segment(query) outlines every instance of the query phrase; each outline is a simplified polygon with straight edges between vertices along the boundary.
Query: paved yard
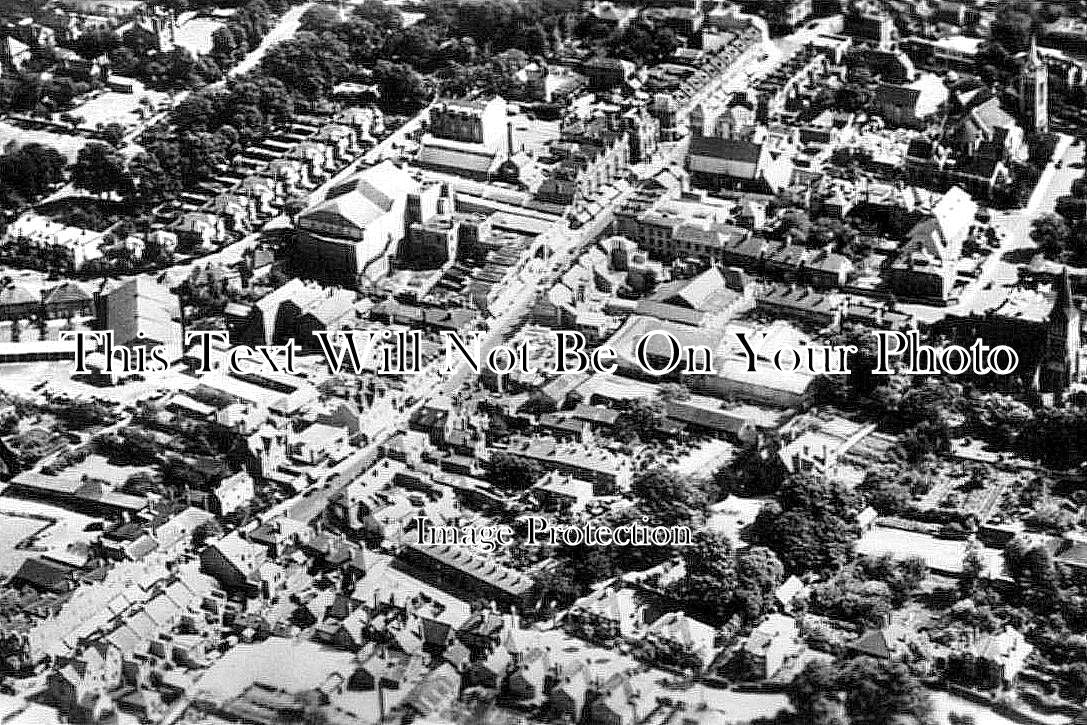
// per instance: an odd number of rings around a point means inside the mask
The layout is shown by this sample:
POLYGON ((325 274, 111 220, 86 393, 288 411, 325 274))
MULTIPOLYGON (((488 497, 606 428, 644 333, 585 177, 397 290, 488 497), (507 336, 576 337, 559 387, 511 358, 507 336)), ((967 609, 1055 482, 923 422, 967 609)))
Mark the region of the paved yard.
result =
POLYGON ((212 33, 225 24, 221 20, 205 17, 195 17, 187 13, 180 16, 175 38, 176 44, 187 49, 195 55, 201 55, 210 52, 212 45, 212 33))
POLYGON ((140 108, 140 100, 145 96, 157 103, 169 99, 167 94, 147 89, 131 94, 108 91, 73 109, 71 113, 84 119, 84 125, 96 128, 100 124, 119 123, 127 129, 139 123, 141 119, 137 112, 140 108))

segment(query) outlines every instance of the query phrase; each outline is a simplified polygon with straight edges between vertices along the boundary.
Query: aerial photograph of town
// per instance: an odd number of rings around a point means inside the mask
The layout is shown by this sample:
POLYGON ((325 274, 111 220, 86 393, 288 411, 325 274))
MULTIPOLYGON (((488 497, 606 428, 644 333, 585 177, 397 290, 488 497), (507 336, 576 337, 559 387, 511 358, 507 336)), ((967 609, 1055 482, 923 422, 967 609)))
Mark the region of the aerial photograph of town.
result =
POLYGON ((0 725, 227 725, 1087 725, 1087 2, 1067 0, 0 0, 0 725))

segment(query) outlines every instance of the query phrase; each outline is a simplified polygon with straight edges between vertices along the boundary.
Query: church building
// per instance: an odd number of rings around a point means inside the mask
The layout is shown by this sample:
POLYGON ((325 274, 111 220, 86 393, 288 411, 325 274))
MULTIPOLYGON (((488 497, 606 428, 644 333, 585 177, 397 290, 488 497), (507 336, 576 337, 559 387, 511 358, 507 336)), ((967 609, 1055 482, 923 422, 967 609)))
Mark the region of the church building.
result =
POLYGON ((1021 121, 1027 130, 1036 133, 1044 133, 1048 131, 1048 69, 1038 50, 1036 39, 1032 37, 1030 48, 1026 56, 1019 79, 1019 110, 1021 121))

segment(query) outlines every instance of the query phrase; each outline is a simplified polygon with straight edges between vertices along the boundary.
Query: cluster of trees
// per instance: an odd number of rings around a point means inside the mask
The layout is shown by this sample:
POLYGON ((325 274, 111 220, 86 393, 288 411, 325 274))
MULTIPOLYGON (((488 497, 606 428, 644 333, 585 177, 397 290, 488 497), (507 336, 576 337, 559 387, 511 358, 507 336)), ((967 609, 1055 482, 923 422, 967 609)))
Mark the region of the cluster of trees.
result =
POLYGON ((280 81, 255 74, 228 81, 225 89, 197 91, 185 99, 171 114, 171 130, 163 126, 151 127, 140 139, 146 153, 138 154, 129 165, 131 182, 125 196, 144 205, 153 204, 181 188, 188 188, 212 176, 217 168, 252 142, 262 137, 273 127, 289 120, 293 116, 294 107, 291 95, 280 81))
POLYGON ((67 160, 53 147, 37 143, 30 143, 19 145, 12 143, 0 155, 0 206, 7 209, 16 209, 34 201, 46 193, 54 186, 63 182, 67 160))
POLYGON ((791 243, 804 245, 813 248, 822 248, 831 247, 835 252, 855 259, 867 253, 870 248, 862 241, 857 229, 858 221, 853 219, 843 221, 826 217, 820 217, 813 221, 806 212, 800 209, 790 209, 782 214, 777 234, 791 243))
POLYGON ((777 493, 777 500, 762 509, 751 526, 750 539, 752 543, 772 550, 783 563, 788 573, 833 572, 851 560, 859 533, 856 518, 863 506, 860 495, 843 482, 805 474, 797 474, 784 479, 777 493))
POLYGON ((636 399, 626 402, 615 422, 612 433, 616 440, 627 443, 637 440, 646 440, 653 437, 654 433, 664 421, 664 409, 663 400, 656 398, 652 399, 636 399))
POLYGON ((904 468, 900 465, 890 463, 871 468, 858 488, 865 496, 868 504, 880 514, 886 516, 895 516, 908 511, 914 498, 925 494, 931 487, 930 476, 925 471, 914 468, 904 468))
POLYGON ((864 626, 878 626, 894 610, 904 605, 928 575, 928 569, 923 559, 913 556, 897 562, 889 553, 879 557, 862 557, 827 581, 813 585, 806 606, 813 613, 864 626))
POLYGON ((343 22, 332 9, 321 5, 306 12, 298 36, 270 50, 261 71, 280 80, 299 93, 300 99, 317 103, 336 84, 348 78, 367 75, 383 105, 391 111, 411 113, 430 100, 435 82, 444 95, 460 95, 472 92, 511 94, 519 84, 515 74, 528 62, 529 56, 549 53, 568 35, 577 4, 568 0, 544 0, 522 3, 507 1, 492 3, 460 2, 430 4, 422 21, 405 27, 398 11, 374 0, 358 6, 343 22))
MULTIPOLYGON (((371 63, 383 52, 387 37, 403 26, 398 12, 372 0, 358 7, 347 22, 341 23, 322 6, 304 15, 303 31, 293 38, 270 48, 258 70, 230 80, 222 87, 208 87, 192 93, 170 113, 169 128, 161 126, 149 129, 140 142, 148 153, 141 163, 154 166, 155 173, 129 185, 140 200, 150 204, 179 188, 187 188, 209 177, 218 165, 294 116, 296 101, 314 103, 329 93, 332 87, 356 71, 355 63, 371 63)), ((214 55, 233 58, 261 40, 271 23, 270 11, 264 0, 253 0, 235 15, 235 23, 216 32, 214 55)), ((426 102, 430 94, 422 78, 411 67, 378 59, 372 73, 382 93, 404 108, 416 108, 426 102)))
POLYGON ((198 87, 207 83, 213 83, 221 79, 223 74, 219 65, 207 56, 194 56, 187 48, 176 46, 162 53, 150 53, 139 44, 121 46, 110 54, 111 66, 114 72, 140 79, 151 88, 162 91, 174 91, 198 87))
POLYGON ((484 476, 487 481, 496 488, 507 493, 512 493, 524 491, 533 486, 542 473, 538 464, 530 460, 504 452, 495 452, 484 465, 484 476))
POLYGON ((1028 417, 1021 417, 1015 408, 1001 425, 1006 434, 1013 439, 1016 447, 1026 456, 1037 460, 1050 467, 1063 469, 1078 466, 1087 460, 1087 451, 1083 450, 1082 442, 1087 432, 1087 409, 1080 407, 1059 408, 1043 407, 1028 417))
POLYGON ((737 451, 730 462, 717 470, 713 475, 714 492, 718 498, 731 494, 742 496, 767 496, 773 494, 788 475, 788 471, 779 455, 783 444, 779 436, 775 433, 752 441, 737 451))
POLYGON ((774 722, 810 725, 828 725, 839 721, 839 695, 844 693, 844 710, 849 722, 855 725, 880 725, 891 722, 906 721, 929 723, 935 721, 932 704, 922 684, 905 665, 863 657, 844 663, 829 663, 823 660, 809 662, 785 690, 794 713, 780 715, 774 722))
POLYGON ((453 2, 431 2, 427 14, 430 21, 446 29, 447 35, 452 38, 468 38, 486 54, 516 49, 532 54, 541 54, 554 47, 561 38, 570 34, 580 14, 580 4, 574 0, 500 0, 484 3, 467 0, 457 0, 453 2))
POLYGON ((1058 20, 1064 11, 1060 3, 1044 3, 1027 0, 1011 0, 997 7, 995 16, 990 28, 990 37, 993 43, 1006 53, 1012 56, 1028 49, 1032 36, 1041 34, 1044 25, 1058 20))
POLYGON ((756 623, 773 607, 775 591, 784 580, 784 567, 773 551, 763 547, 748 547, 737 553, 728 537, 722 533, 702 530, 695 533, 693 546, 684 550, 685 576, 672 587, 671 593, 685 602, 684 609, 699 618, 711 622, 725 622, 734 617, 744 624, 756 623))
POLYGON ((581 19, 574 29, 574 35, 580 39, 594 44, 599 52, 640 65, 654 65, 671 56, 680 44, 675 32, 669 28, 655 25, 645 19, 640 19, 619 29, 590 15, 581 19))
POLYGON ((65 113, 73 107, 76 98, 89 92, 93 87, 90 83, 59 77, 50 78, 46 75, 28 73, 21 75, 15 75, 0 85, 0 111, 9 111, 45 117, 60 112, 62 120, 70 122, 69 118, 76 118, 65 113))
POLYGON ((115 410, 106 404, 88 400, 52 400, 51 414, 69 430, 85 430, 96 427, 108 425, 117 419, 117 414, 115 410))
POLYGON ((112 72, 138 78, 153 88, 164 91, 189 88, 205 83, 217 81, 222 76, 221 67, 212 57, 197 57, 184 47, 176 46, 165 52, 157 52, 150 36, 141 27, 131 27, 121 37, 110 28, 97 28, 84 33, 76 40, 72 49, 86 59, 90 60, 105 56, 109 59, 112 72))
POLYGON ((1049 259, 1070 264, 1087 264, 1087 176, 1074 180, 1070 194, 1059 197, 1055 206, 1056 213, 1039 214, 1032 223, 1031 236, 1044 256, 1049 259))
POLYGON ((1082 577, 1056 563, 1046 545, 1016 537, 1004 549, 1004 572, 1014 585, 1009 589, 990 589, 985 578, 987 567, 980 546, 973 541, 968 545, 959 579, 959 593, 966 598, 947 611, 947 619, 952 626, 967 631, 996 632, 1008 625, 1020 630, 1047 664, 1060 669, 1067 696, 1082 699, 1087 690, 1087 638, 1082 634, 1087 626, 1087 584, 1082 577))
POLYGON ((273 12, 279 13, 286 9, 287 3, 279 2, 273 10, 265 0, 250 0, 236 11, 223 26, 215 30, 212 35, 212 47, 209 55, 220 68, 228 68, 244 58, 251 50, 257 48, 274 23, 273 12))

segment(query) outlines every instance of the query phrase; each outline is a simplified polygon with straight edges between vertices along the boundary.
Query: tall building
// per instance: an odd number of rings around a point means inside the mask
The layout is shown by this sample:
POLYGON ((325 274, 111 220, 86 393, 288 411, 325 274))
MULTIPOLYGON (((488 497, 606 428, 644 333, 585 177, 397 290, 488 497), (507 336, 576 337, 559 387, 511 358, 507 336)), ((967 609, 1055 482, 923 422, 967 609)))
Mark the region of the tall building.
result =
POLYGON ((1064 269, 1056 283, 1056 299, 1048 319, 1045 343, 1045 353, 1040 372, 1039 386, 1043 392, 1060 394, 1077 380, 1080 372, 1079 359, 1079 350, 1081 341, 1080 328, 1080 312, 1073 299, 1067 269, 1064 269))
POLYGON ((1048 69, 1038 50, 1036 39, 1032 37, 1030 49, 1026 55, 1019 81, 1019 110, 1025 126, 1035 132, 1046 132, 1048 128, 1048 69))
POLYGON ((396 254, 410 222, 417 220, 409 218, 409 196, 420 193, 421 185, 405 171, 387 160, 330 189, 325 199, 299 213, 297 224, 299 235, 296 260, 301 270, 321 281, 351 287, 368 280, 373 281, 384 277, 389 272, 389 260, 396 254))
POLYGON ((480 144, 491 149, 500 148, 505 139, 505 131, 507 108, 506 101, 499 97, 486 100, 476 99, 441 99, 430 108, 430 133, 436 138, 465 143, 480 144))

